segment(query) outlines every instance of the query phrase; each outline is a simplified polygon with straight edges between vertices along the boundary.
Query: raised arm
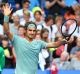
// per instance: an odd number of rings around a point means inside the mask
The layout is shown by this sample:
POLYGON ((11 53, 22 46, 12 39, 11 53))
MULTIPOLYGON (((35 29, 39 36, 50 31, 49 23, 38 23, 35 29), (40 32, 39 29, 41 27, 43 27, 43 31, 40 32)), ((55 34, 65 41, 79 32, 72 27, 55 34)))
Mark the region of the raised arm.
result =
POLYGON ((6 6, 2 7, 4 8, 4 26, 3 24, 4 31, 11 41, 13 38, 13 34, 10 33, 9 24, 9 16, 12 11, 11 7, 6 6))
POLYGON ((57 2, 60 6, 65 7, 66 7, 64 0, 60 1, 61 0, 57 0, 57 2))
POLYGON ((58 0, 53 0, 52 2, 46 1, 46 8, 48 9, 54 5, 57 1, 58 0))

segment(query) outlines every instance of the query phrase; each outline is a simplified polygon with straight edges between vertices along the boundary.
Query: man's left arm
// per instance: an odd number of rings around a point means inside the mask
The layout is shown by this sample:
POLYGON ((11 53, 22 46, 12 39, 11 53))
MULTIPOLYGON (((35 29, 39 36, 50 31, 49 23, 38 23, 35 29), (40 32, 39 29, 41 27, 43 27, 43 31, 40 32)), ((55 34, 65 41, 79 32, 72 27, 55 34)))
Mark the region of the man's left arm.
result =
POLYGON ((68 42, 67 41, 67 40, 64 39, 59 41, 53 42, 48 43, 46 47, 49 48, 55 48, 60 46, 68 42))

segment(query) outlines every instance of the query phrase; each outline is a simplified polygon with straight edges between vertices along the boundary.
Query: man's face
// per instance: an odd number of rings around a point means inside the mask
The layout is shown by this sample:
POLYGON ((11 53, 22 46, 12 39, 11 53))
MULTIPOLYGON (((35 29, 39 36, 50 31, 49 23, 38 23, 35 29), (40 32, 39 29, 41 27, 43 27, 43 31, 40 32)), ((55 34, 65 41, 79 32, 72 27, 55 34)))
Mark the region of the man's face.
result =
POLYGON ((28 38, 33 39, 35 38, 36 34, 36 28, 30 27, 32 28, 27 28, 26 35, 28 38))
POLYGON ((49 27, 50 26, 53 25, 53 19, 50 19, 48 22, 49 27))
POLYGON ((27 8, 29 8, 29 4, 31 3, 27 2, 23 4, 23 8, 29 9, 27 8))
POLYGON ((19 16, 13 16, 13 20, 15 23, 19 23, 20 19, 19 16))

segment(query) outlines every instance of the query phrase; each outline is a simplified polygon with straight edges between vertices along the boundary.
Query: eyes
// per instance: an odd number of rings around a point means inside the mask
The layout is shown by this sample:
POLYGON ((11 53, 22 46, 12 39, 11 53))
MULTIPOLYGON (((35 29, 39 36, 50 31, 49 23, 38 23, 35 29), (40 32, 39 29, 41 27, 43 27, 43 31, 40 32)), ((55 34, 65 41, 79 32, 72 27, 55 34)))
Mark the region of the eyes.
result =
POLYGON ((36 30, 28 29, 29 32, 36 32, 36 30))

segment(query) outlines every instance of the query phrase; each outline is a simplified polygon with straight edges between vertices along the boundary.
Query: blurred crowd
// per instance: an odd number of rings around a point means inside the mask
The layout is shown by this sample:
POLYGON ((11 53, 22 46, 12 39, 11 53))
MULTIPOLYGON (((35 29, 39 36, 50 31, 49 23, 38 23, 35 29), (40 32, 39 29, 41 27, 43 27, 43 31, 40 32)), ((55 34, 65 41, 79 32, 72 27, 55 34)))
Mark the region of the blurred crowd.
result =
MULTIPOLYGON (((14 8, 13 9, 9 19, 10 19, 9 22, 10 31, 14 34, 21 36, 23 38, 25 38, 25 27, 23 26, 26 26, 28 22, 32 21, 36 23, 37 27, 37 30, 36 39, 40 39, 46 42, 50 42, 54 41, 55 42, 64 38, 61 33, 61 26, 65 20, 70 19, 75 19, 77 22, 78 27, 77 28, 73 35, 71 37, 69 41, 68 48, 67 47, 67 52, 63 51, 65 50, 65 46, 64 44, 59 47, 55 48, 51 48, 47 50, 46 49, 42 49, 39 55, 39 67, 41 70, 45 70, 45 69, 57 71, 60 70, 80 70, 80 4, 80 0, 14 0, 15 2, 15 7, 12 6, 9 2, 9 0, 0 0, 0 47, 4 49, 5 59, 5 68, 15 68, 16 66, 16 57, 15 53, 14 48, 11 43, 7 36, 5 34, 3 28, 3 24, 4 18, 3 9, 4 5, 10 6, 14 8)), ((65 32, 65 27, 64 30, 65 32)), ((71 32, 71 29, 70 30, 71 32)))

